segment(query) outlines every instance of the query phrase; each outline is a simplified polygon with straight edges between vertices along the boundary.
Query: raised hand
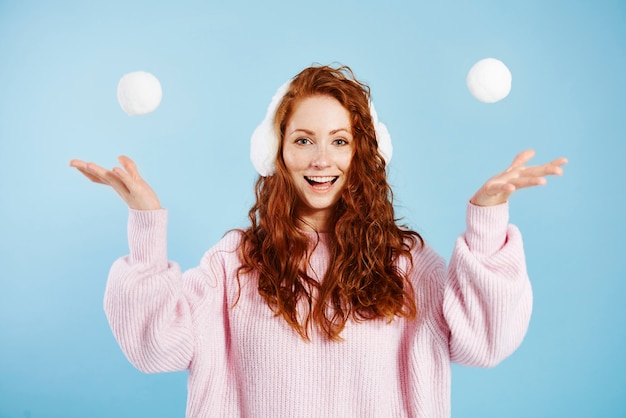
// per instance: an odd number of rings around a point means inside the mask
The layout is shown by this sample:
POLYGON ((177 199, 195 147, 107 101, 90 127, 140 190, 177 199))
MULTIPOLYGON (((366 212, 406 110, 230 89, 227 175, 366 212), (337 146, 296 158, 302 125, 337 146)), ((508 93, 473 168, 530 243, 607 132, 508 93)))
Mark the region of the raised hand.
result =
POLYGON ((161 209, 160 203, 156 194, 153 190, 143 179, 140 175, 134 162, 129 157, 121 156, 118 159, 123 168, 118 167, 108 170, 94 163, 81 161, 76 159, 70 161, 70 166, 76 168, 84 175, 93 182, 111 186, 122 198, 130 208, 137 210, 152 210, 161 209))
POLYGON ((545 164, 532 166, 526 166, 526 164, 536 153, 532 150, 525 150, 516 156, 511 165, 504 171, 488 180, 476 193, 470 200, 472 204, 480 206, 491 206, 500 204, 506 202, 511 194, 519 189, 547 184, 545 176, 550 175, 562 175, 563 171, 561 167, 567 163, 567 158, 559 158, 545 164))

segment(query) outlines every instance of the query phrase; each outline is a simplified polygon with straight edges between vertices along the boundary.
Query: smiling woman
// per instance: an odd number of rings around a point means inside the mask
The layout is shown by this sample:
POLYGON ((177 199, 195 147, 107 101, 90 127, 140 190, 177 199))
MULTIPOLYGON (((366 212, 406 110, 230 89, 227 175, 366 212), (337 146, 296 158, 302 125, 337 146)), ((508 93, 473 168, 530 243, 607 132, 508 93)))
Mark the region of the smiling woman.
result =
POLYGON ((261 177, 257 184, 257 202, 248 215, 253 226, 244 233, 242 244, 243 272, 259 271, 258 288, 268 305, 284 318, 305 339, 309 338, 311 322, 330 340, 337 340, 349 320, 380 319, 392 320, 397 316, 413 318, 416 312, 412 285, 407 276, 396 269, 397 258, 411 258, 410 250, 422 244, 420 235, 396 226, 391 190, 386 179, 386 160, 380 149, 379 133, 384 132, 372 109, 368 87, 357 81, 349 68, 313 67, 304 70, 291 81, 271 118, 277 135, 267 139, 278 143, 274 175, 261 177), (311 232, 316 236, 321 233, 328 234, 331 254, 325 271, 317 272, 318 280, 301 268, 310 255, 311 232))
POLYGON ((166 228, 168 215, 129 157, 120 157, 123 168, 107 169, 75 159, 70 163, 94 182, 110 185, 130 206, 129 233, 130 254, 113 263, 105 296, 105 308, 112 331, 132 364, 144 372, 189 370, 187 416, 384 417, 446 417, 450 415, 450 362, 483 367, 494 366, 513 352, 523 340, 530 319, 532 296, 519 229, 508 223, 508 197, 517 189, 545 183, 545 175, 561 175, 564 158, 536 166, 525 166, 534 154, 531 150, 520 153, 508 169, 488 180, 467 203, 467 230, 457 240, 449 265, 415 232, 396 224, 391 190, 385 172, 392 151, 386 129, 379 121, 370 100, 369 88, 355 79, 349 67, 308 67, 278 90, 264 120, 252 137, 252 158, 260 175, 255 188, 256 201, 249 213, 250 227, 229 232, 202 259, 199 266, 184 273, 167 258, 166 228))

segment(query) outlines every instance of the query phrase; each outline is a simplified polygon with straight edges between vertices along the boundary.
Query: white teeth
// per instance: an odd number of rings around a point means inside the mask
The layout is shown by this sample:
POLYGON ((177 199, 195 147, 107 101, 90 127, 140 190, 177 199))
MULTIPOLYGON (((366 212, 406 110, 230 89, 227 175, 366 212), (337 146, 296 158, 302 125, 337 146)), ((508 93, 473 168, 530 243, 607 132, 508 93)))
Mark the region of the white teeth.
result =
POLYGON ((332 181, 336 178, 335 176, 319 177, 315 177, 307 176, 306 179, 317 183, 323 183, 332 181))

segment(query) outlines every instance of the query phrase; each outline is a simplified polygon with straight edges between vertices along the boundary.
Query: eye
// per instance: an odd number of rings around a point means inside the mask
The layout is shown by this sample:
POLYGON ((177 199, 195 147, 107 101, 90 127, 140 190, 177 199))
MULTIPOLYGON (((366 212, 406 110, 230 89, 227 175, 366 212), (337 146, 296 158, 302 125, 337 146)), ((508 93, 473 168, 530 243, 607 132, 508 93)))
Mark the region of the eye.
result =
POLYGON ((348 141, 342 138, 338 138, 333 141, 334 144, 338 146, 345 146, 349 144, 348 141))
POLYGON ((299 138, 294 141, 296 144, 303 145, 311 144, 311 143, 310 139, 306 138, 299 138))

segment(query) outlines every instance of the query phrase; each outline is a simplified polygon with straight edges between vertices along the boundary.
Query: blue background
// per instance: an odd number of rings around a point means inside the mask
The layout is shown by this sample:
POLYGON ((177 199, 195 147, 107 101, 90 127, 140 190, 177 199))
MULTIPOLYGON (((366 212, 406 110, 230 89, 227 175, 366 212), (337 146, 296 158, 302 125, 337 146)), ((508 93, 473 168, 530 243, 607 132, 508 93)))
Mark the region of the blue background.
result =
POLYGON ((518 151, 534 147, 538 163, 566 155, 570 161, 562 178, 550 178, 547 186, 518 192, 511 200, 511 220, 523 231, 536 300, 527 340, 514 355, 492 370, 453 367, 453 417, 626 417, 626 259, 624 255, 626 155, 626 4, 623 0, 571 1, 326 1, 304 2, 252 1, 0 1, 0 417, 184 417, 187 374, 142 375, 128 363, 112 337, 101 306, 109 265, 126 251, 126 206, 112 191, 89 182, 67 164, 74 157, 112 167, 118 154, 131 155, 170 211, 169 256, 186 269, 197 264, 201 256, 228 229, 245 225, 256 175, 248 158, 249 139, 277 86, 313 62, 347 64, 371 87, 378 113, 391 132, 396 151, 388 175, 396 193, 398 213, 448 259, 456 236, 464 230, 465 202, 486 179, 505 168, 518 151), (153 114, 129 118, 117 104, 116 85, 123 73, 146 70, 160 78, 164 93, 162 104, 153 114), (465 86, 466 73, 476 61, 488 56, 502 60, 514 74, 511 95, 494 105, 475 101, 465 86))

